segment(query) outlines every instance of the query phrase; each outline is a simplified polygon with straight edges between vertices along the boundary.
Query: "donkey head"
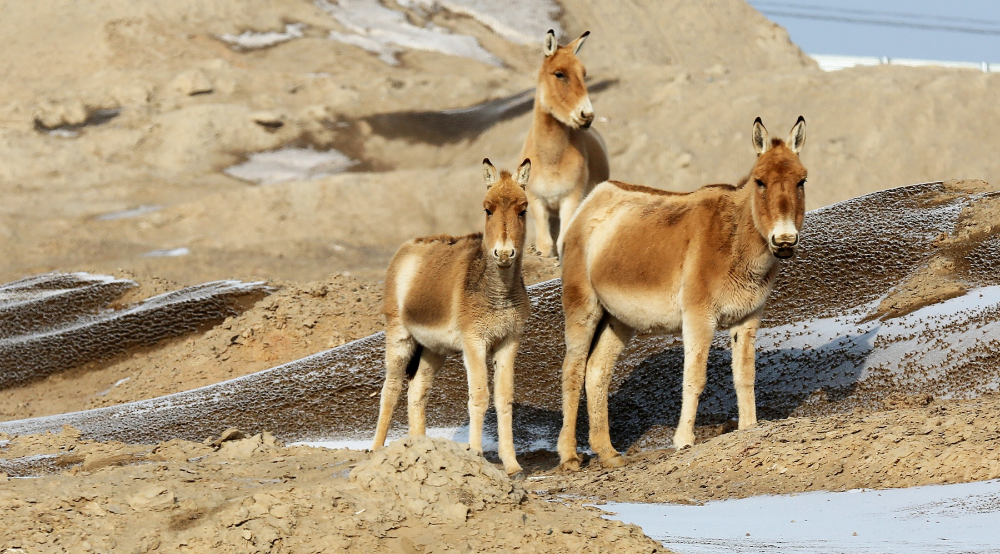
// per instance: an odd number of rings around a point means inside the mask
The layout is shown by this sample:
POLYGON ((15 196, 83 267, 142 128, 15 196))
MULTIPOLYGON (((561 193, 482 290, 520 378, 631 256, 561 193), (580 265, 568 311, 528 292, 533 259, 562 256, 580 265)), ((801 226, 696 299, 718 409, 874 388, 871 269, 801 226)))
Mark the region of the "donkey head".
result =
POLYGON ((752 133, 752 142, 758 154, 757 160, 751 172, 747 186, 755 187, 752 209, 755 226, 767 243, 772 253, 779 258, 789 258, 794 255, 803 221, 805 209, 804 186, 808 172, 800 161, 799 154, 806 138, 804 117, 800 116, 785 142, 779 138, 770 139, 759 117, 755 120, 752 133))
POLYGON ((512 267, 522 254, 526 231, 526 211, 528 203, 525 191, 529 178, 531 163, 526 158, 518 168, 515 177, 506 171, 499 172, 488 159, 483 159, 483 168, 487 191, 483 204, 486 216, 483 247, 488 257, 492 257, 498 267, 504 269, 512 267))
POLYGON ((594 112, 584 80, 586 76, 586 70, 577 55, 584 42, 589 35, 589 31, 584 33, 577 39, 566 46, 560 47, 553 30, 549 30, 545 37, 544 48, 545 57, 538 77, 538 97, 543 108, 562 124, 572 128, 589 128, 594 118, 594 112))

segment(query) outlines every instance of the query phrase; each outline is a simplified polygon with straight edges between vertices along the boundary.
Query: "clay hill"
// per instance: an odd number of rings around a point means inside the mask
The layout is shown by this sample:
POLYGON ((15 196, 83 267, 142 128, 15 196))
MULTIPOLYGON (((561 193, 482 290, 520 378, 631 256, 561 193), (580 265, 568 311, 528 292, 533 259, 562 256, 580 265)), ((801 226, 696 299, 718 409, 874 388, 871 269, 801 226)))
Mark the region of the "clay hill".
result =
MULTIPOLYGON (((899 487, 997 478, 1000 295, 997 278, 1000 171, 994 151, 1000 76, 965 69, 876 67, 823 72, 776 26, 740 0, 599 2, 583 0, 517 2, 500 9, 476 0, 167 1, 3 2, 5 54, 0 61, 0 239, 0 462, 1 550, 153 552, 457 551, 662 552, 641 530, 603 519, 591 499, 687 502, 824 489, 899 487), (381 273, 398 244, 416 235, 471 232, 481 226, 481 158, 513 168, 528 126, 542 35, 553 27, 565 42, 590 29, 583 51, 599 130, 610 149, 612 178, 675 190, 740 179, 753 162, 749 131, 755 116, 781 137, 801 113, 807 120, 808 213, 798 255, 784 264, 757 343, 759 427, 732 433, 735 405, 725 339, 713 346, 694 448, 676 453, 669 441, 679 410, 682 348, 678 337, 637 337, 618 364, 611 390, 611 438, 631 463, 612 472, 590 463, 577 475, 556 474, 551 446, 560 421, 558 384, 563 344, 557 263, 529 253, 524 266, 534 311, 516 369, 515 435, 529 480, 510 481, 490 463, 447 440, 399 441, 381 453, 294 446, 303 440, 369 440, 382 374, 381 273)), ((428 414, 431 427, 449 429, 465 424, 466 377, 454 358, 435 381, 428 414)), ((392 433, 403 435, 405 415, 400 409, 392 433)))

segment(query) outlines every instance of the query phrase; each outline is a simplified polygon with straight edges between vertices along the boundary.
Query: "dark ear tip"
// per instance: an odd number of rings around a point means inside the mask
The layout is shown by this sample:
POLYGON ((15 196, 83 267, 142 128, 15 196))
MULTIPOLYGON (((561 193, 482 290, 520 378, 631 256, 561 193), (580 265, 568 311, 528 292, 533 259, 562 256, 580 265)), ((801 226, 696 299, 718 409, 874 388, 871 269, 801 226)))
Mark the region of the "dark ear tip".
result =
POLYGON ((488 164, 492 165, 488 157, 483 159, 483 164, 488 164))
POLYGON ((796 123, 804 123, 805 121, 805 119, 801 114, 798 118, 796 123))
POLYGON ((553 29, 549 29, 547 32, 548 35, 550 35, 554 36, 555 34, 554 30, 553 29))
POLYGON ((525 158, 522 162, 522 166, 526 164, 530 165, 531 163, 530 159, 529 158, 525 158))
POLYGON ((589 36, 590 32, 589 30, 587 31, 586 31, 581 35, 581 39, 582 38, 589 36))
POLYGON ((757 124, 762 124, 762 121, 760 116, 756 117, 754 123, 757 124))

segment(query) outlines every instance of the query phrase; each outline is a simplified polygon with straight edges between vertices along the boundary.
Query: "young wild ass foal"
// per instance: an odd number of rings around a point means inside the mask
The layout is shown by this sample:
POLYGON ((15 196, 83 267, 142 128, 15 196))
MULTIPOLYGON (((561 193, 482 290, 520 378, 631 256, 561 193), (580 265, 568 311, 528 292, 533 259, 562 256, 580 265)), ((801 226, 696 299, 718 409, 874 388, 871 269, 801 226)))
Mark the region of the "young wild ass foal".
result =
POLYGON ((625 464, 609 439, 608 389, 615 360, 636 331, 647 333, 681 332, 684 348, 682 408, 673 444, 679 448, 692 445, 698 400, 705 385, 709 349, 716 328, 730 329, 733 375, 737 395, 740 430, 756 425, 754 390, 754 343, 762 312, 780 265, 778 259, 793 256, 804 215, 804 185, 807 173, 798 156, 805 140, 805 120, 800 116, 786 141, 770 138, 758 117, 753 126, 752 141, 758 155, 750 174, 738 186, 710 185, 685 195, 611 181, 600 184, 581 207, 566 232, 563 259, 563 298, 567 351, 563 367, 563 424, 558 445, 562 469, 579 469, 576 447, 576 424, 582 383, 585 378, 590 428, 590 447, 608 468, 625 464))
POLYGON ((526 225, 525 214, 528 204, 524 189, 529 179, 531 164, 526 158, 513 178, 507 171, 501 173, 486 159, 483 163, 487 191, 484 203, 486 232, 461 237, 439 236, 414 239, 401 247, 390 263, 385 280, 384 309, 386 317, 386 378, 381 395, 379 418, 373 448, 383 447, 394 408, 401 391, 404 374, 411 379, 408 394, 408 420, 410 435, 424 435, 428 392, 435 373, 442 365, 447 353, 462 352, 467 373, 469 387, 470 445, 481 452, 483 421, 489 399, 487 363, 494 361, 494 392, 498 424, 499 454, 508 475, 522 471, 516 460, 512 434, 512 406, 514 361, 530 306, 521 271, 526 225))
POLYGON ((577 55, 589 33, 585 33, 565 47, 560 47, 553 31, 549 30, 546 36, 544 46, 545 59, 539 72, 532 123, 522 151, 522 157, 532 159, 533 169, 527 192, 536 231, 536 247, 543 256, 556 256, 558 245, 572 216, 586 195, 594 185, 609 178, 609 164, 605 146, 599 134, 590 128, 594 118, 594 112, 584 80, 587 72, 577 55))

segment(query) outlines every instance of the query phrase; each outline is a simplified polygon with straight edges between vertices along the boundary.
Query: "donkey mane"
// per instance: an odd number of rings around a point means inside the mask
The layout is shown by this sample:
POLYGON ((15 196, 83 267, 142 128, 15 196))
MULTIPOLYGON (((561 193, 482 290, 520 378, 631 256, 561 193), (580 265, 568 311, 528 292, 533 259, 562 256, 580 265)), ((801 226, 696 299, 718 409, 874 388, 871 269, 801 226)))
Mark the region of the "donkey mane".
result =
MULTIPOLYGON (((735 190, 740 187, 727 184, 714 184, 706 185, 693 191, 685 192, 668 191, 642 185, 631 184, 612 180, 607 182, 627 191, 643 193, 660 196, 671 196, 676 197, 683 196, 687 196, 706 188, 719 188, 735 190)), ((748 176, 740 182, 745 182, 748 176)))
POLYGON ((477 232, 471 234, 462 236, 438 235, 423 237, 413 239, 413 243, 420 244, 442 243, 448 245, 453 245, 465 241, 481 241, 483 237, 483 232, 477 232))

